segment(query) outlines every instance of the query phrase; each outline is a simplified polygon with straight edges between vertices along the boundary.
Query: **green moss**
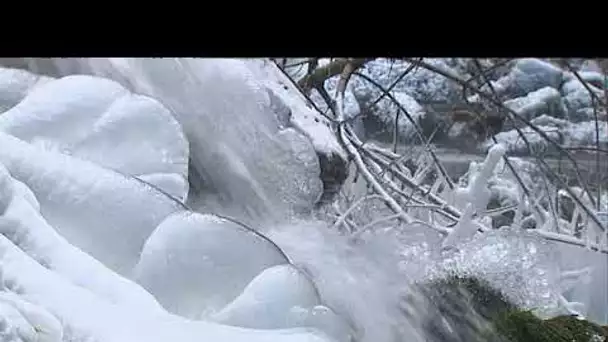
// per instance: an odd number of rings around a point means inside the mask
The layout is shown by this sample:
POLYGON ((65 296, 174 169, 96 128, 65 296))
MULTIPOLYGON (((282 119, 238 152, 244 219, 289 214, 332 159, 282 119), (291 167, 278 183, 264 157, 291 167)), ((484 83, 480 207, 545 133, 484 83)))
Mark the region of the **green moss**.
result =
POLYGON ((550 341, 550 338, 544 339, 536 335, 542 328, 543 321, 528 311, 513 310, 503 313, 493 321, 493 327, 497 333, 507 339, 508 341, 515 342, 521 341, 536 342, 550 341))

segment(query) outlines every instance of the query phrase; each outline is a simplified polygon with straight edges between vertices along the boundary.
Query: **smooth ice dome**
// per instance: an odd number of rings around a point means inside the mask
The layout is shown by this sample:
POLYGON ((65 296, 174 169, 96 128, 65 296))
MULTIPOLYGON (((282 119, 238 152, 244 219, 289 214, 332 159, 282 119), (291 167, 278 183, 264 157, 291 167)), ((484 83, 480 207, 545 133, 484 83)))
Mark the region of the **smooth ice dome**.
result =
POLYGON ((238 297, 213 317, 216 321, 238 326, 260 328, 285 328, 289 326, 290 312, 293 308, 310 308, 321 303, 313 283, 309 279, 293 266, 285 264, 271 267, 263 271, 252 280, 238 297))
POLYGON ((222 323, 241 327, 267 329, 279 329, 292 328, 300 326, 317 328, 334 337, 338 341, 347 342, 351 341, 353 332, 351 327, 332 310, 322 304, 318 292, 310 278, 292 265, 284 264, 268 268, 254 278, 240 295, 223 309, 211 317, 214 321, 222 323))
POLYGON ((265 269, 271 266, 288 263, 284 254, 269 240, 239 224, 213 215, 207 215, 189 212, 179 212, 168 217, 157 227, 144 246, 141 254, 141 258, 135 269, 134 279, 156 297, 163 306, 170 312, 194 319, 199 319, 219 310, 239 295, 253 278, 265 269))

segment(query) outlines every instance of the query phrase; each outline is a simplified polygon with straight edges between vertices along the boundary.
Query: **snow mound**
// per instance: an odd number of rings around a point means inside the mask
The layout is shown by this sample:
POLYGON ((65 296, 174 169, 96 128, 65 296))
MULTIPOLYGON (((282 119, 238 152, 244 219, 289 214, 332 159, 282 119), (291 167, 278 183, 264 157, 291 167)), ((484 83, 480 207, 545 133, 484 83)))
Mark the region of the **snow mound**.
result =
POLYGON ((9 292, 0 292, 0 337, 2 341, 11 342, 59 342, 63 341, 63 329, 58 319, 43 308, 29 303, 13 293, 9 292))
MULTIPOLYGON (((188 145, 180 126, 167 109, 158 102, 148 97, 132 94, 118 83, 103 78, 81 75, 49 80, 29 91, 22 101, 0 116, 0 130, 23 140, 50 150, 56 150, 129 175, 144 177, 151 174, 164 175, 164 177, 146 178, 157 186, 178 199, 184 201, 188 191, 187 173, 188 169, 188 145)), ((20 80, 23 88, 27 87, 37 77, 31 75, 20 80)))
POLYGON ((532 58, 524 58, 516 61, 510 72, 505 76, 496 81, 495 88, 498 93, 504 95, 509 98, 514 98, 524 96, 530 93, 545 87, 550 87, 558 89, 564 78, 564 72, 558 67, 544 60, 532 58))

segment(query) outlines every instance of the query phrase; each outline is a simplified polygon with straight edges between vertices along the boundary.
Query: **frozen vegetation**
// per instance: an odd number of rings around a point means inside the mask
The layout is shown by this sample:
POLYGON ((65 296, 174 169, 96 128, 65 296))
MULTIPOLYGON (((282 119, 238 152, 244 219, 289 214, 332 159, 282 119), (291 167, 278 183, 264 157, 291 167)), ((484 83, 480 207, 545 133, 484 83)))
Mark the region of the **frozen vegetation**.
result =
MULTIPOLYGON (((544 318, 573 313, 603 324, 608 323, 607 265, 608 241, 603 213, 608 212, 608 193, 584 194, 582 187, 563 188, 547 180, 534 163, 508 155, 529 150, 517 140, 515 128, 507 126, 495 136, 498 144, 484 140, 478 144, 487 153, 456 181, 436 167, 430 153, 404 156, 361 140, 373 130, 393 132, 395 126, 402 140, 411 144, 445 120, 430 105, 463 102, 462 89, 434 71, 407 63, 378 59, 367 63, 360 72, 379 83, 379 88, 354 74, 342 98, 334 93, 340 77, 330 78, 324 85, 340 105, 331 108, 353 125, 337 123, 318 91, 307 97, 291 79, 303 71, 283 71, 268 59, 98 59, 1 59, 0 76, 0 342, 153 342, 157 341, 302 342, 456 341, 457 333, 439 340, 427 330, 436 312, 417 285, 448 278, 454 273, 484 280, 517 307, 544 318), (395 81, 390 97, 375 100, 395 81), (568 203, 554 209, 552 195, 568 203), (408 68, 415 72, 400 77, 408 68)), ((585 69, 576 75, 541 59, 520 59, 490 73, 493 87, 506 107, 522 115, 565 147, 595 146, 595 120, 594 101, 578 77, 599 93, 604 84, 601 72, 585 69)), ((475 67, 458 59, 428 59, 429 64, 459 78, 474 73, 475 67)), ((528 128, 520 128, 537 149, 547 149, 546 141, 528 128)), ((598 134, 600 143, 608 144, 605 120, 598 134)), ((469 103, 483 101, 475 95, 467 94, 469 103)))

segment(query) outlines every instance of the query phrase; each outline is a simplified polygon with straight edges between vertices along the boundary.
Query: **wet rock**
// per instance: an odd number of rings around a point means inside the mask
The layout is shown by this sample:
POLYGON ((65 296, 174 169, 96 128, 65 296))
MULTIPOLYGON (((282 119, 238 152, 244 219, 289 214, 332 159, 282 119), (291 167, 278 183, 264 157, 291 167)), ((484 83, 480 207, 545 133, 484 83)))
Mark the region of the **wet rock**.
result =
POLYGON ((341 156, 334 153, 328 154, 322 153, 318 153, 321 171, 321 180, 323 184, 323 193, 318 203, 321 204, 331 202, 339 192, 346 179, 348 178, 348 162, 341 156))

